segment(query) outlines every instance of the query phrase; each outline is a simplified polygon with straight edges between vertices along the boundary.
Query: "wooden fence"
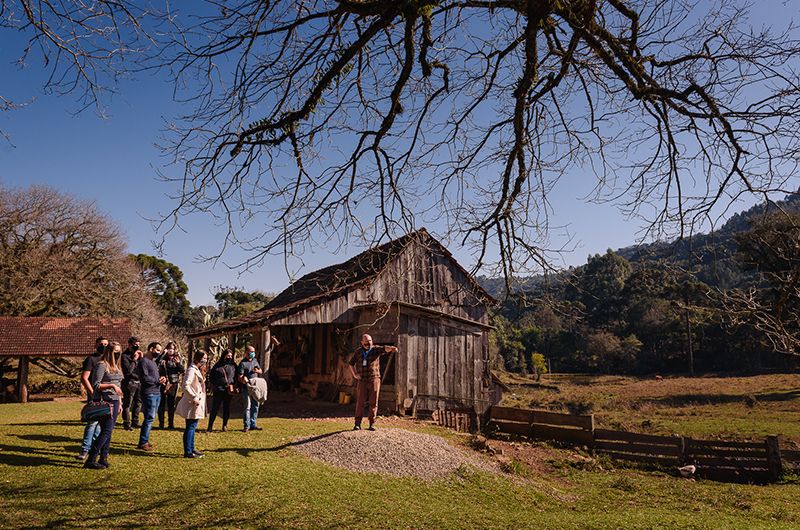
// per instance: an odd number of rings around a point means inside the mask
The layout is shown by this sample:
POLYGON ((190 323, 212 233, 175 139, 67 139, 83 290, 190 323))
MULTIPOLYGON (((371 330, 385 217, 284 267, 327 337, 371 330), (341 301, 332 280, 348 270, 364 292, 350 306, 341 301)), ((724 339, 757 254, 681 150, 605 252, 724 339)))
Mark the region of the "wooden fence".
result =
POLYGON ((777 480, 784 469, 800 470, 800 451, 788 450, 781 451, 777 437, 771 436, 760 442, 701 440, 680 436, 663 436, 594 428, 594 415, 576 415, 537 410, 520 409, 504 407, 491 407, 489 429, 504 433, 536 439, 552 440, 565 443, 588 446, 597 453, 604 454, 611 458, 652 466, 675 469, 681 466, 692 464, 696 466, 695 476, 719 481, 764 483, 777 480))
POLYGON ((473 408, 448 408, 434 410, 431 415, 432 420, 441 426, 449 428, 459 432, 475 432, 480 430, 479 418, 473 408))

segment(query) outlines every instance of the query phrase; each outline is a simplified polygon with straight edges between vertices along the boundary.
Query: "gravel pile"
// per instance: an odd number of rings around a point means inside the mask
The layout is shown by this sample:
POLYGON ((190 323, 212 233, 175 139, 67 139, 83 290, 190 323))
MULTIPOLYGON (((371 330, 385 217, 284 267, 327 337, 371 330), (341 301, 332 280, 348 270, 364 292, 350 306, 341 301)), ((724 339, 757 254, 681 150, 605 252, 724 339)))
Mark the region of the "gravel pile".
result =
POLYGON ((466 465, 488 470, 489 466, 478 458, 456 447, 451 446, 443 439, 437 436, 422 434, 400 429, 382 429, 375 431, 347 431, 295 440, 294 447, 305 455, 332 465, 359 472, 380 473, 403 477, 416 477, 429 480, 446 476, 455 471, 461 466, 466 465))

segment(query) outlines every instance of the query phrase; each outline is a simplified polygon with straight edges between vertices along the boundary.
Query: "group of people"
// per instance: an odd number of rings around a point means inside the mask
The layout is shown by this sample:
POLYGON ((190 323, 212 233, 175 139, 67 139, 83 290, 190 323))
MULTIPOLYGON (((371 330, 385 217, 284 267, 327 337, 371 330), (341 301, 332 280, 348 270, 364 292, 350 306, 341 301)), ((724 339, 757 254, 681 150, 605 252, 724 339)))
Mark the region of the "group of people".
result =
MULTIPOLYGON (((119 343, 100 336, 95 342, 96 350, 84 360, 80 380, 90 402, 107 402, 111 413, 99 420, 86 422, 81 452, 78 457, 88 469, 104 469, 109 467, 108 457, 112 433, 121 411, 125 430, 140 429, 137 448, 145 452, 155 450, 150 435, 157 413, 160 428, 164 428, 166 411, 168 429, 174 429, 174 417, 176 413, 186 421, 183 437, 183 449, 185 458, 200 458, 205 455, 195 448, 195 434, 199 421, 206 416, 206 375, 210 375, 213 395, 207 431, 211 432, 221 406, 222 410, 222 431, 226 431, 230 413, 230 402, 234 394, 241 393, 243 400, 243 432, 263 430, 257 424, 259 406, 267 399, 267 385, 253 345, 247 345, 243 360, 236 366, 233 351, 228 348, 208 373, 208 354, 202 350, 195 351, 186 369, 173 341, 162 347, 161 342, 151 342, 143 353, 138 337, 130 337, 125 351, 119 343), (178 384, 183 389, 181 399, 177 401, 178 384), (138 421, 141 412, 144 421, 138 421)), ((364 405, 369 403, 369 430, 374 430, 380 384, 380 356, 398 351, 394 346, 374 346, 370 335, 366 334, 361 337, 361 347, 356 350, 349 363, 353 377, 358 382, 354 430, 361 429, 364 405)), ((266 354, 279 342, 273 337, 266 354)))

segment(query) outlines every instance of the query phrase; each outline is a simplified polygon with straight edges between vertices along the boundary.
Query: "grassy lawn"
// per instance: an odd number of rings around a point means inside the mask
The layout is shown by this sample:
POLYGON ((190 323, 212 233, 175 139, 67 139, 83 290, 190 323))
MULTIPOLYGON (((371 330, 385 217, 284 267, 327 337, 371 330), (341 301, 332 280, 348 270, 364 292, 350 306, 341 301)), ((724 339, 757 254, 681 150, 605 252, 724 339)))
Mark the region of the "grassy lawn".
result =
MULTIPOLYGON (((83 428, 76 420, 80 402, 46 402, 23 405, 0 405, 0 528, 169 526, 174 527, 288 527, 311 528, 346 527, 457 528, 512 527, 555 528, 796 528, 800 526, 800 485, 747 486, 683 480, 661 474, 593 465, 583 470, 570 463, 570 452, 550 450, 548 471, 500 475, 463 468, 448 478, 430 482, 353 473, 301 457, 289 444, 294 438, 323 434, 349 428, 349 421, 265 418, 262 432, 198 433, 197 446, 208 455, 200 460, 181 459, 181 431, 153 431, 157 452, 146 456, 135 450, 136 433, 116 430, 112 444, 111 469, 105 471, 83 470, 75 458, 83 428)), ((423 431, 445 433, 427 425, 423 431)), ((463 438, 446 434, 454 444, 463 438)))
POLYGON ((543 377, 539 384, 529 378, 506 374, 506 382, 511 385, 514 394, 504 396, 503 405, 558 410, 584 410, 595 415, 596 426, 610 428, 620 428, 631 431, 686 435, 701 438, 758 438, 768 435, 780 435, 791 443, 800 443, 800 374, 778 374, 743 377, 666 377, 662 380, 617 376, 565 376, 543 377))

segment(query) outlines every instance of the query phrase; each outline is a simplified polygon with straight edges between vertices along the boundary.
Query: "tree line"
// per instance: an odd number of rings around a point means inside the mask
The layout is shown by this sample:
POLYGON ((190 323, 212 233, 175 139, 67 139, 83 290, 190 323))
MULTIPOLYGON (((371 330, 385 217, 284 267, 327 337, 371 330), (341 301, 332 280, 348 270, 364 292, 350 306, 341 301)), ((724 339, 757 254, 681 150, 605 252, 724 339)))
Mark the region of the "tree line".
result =
MULTIPOLYGON (((495 365, 516 372, 535 372, 535 355, 542 354, 555 372, 637 373, 711 371, 737 371, 797 367, 800 346, 800 195, 795 194, 769 208, 763 204, 735 217, 720 231, 728 235, 715 240, 706 236, 696 255, 679 251, 688 245, 684 240, 673 245, 673 254, 664 251, 666 244, 655 244, 655 258, 639 259, 630 260, 612 250, 589 257, 586 264, 547 278, 528 279, 522 289, 507 296, 494 315, 493 350, 496 356, 495 365), (720 263, 702 258, 709 255, 727 255, 720 263), (711 267, 722 265, 722 275, 711 274, 711 267)), ((636 255, 629 249, 622 249, 628 256, 636 255)))

